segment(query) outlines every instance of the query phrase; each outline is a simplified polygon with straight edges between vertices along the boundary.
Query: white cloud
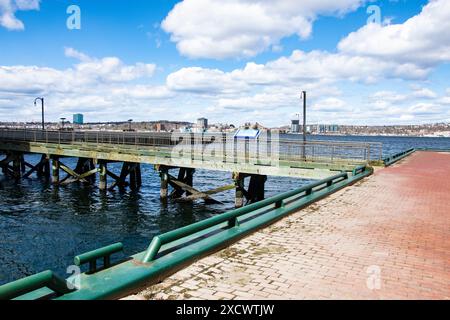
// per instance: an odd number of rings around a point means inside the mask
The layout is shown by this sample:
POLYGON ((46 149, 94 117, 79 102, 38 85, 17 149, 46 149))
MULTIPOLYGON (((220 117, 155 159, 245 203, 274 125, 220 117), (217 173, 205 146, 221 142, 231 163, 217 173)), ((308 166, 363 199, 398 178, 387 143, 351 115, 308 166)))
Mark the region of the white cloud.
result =
POLYGON ((328 98, 323 99, 312 105, 311 109, 314 111, 327 112, 335 112, 337 113, 345 111, 350 111, 349 108, 344 100, 338 98, 332 97, 328 98))
POLYGON ((448 109, 445 96, 441 96, 430 89, 422 88, 416 85, 412 85, 410 91, 399 93, 391 90, 379 91, 370 95, 366 103, 361 103, 362 109, 366 113, 366 117, 376 121, 375 124, 400 123, 423 123, 440 122, 448 113, 448 109))
POLYGON ((188 68, 183 68, 171 74, 167 77, 167 85, 171 90, 178 91, 182 91, 210 95, 231 93, 245 90, 247 86, 245 82, 236 79, 230 74, 217 69, 208 69, 197 67, 192 67, 188 68))
POLYGON ((0 0, 0 25, 10 30, 24 30, 25 27, 22 21, 18 19, 15 15, 16 11, 33 10, 39 10, 40 0, 0 0))
POLYGON ((307 84, 316 83, 327 85, 342 80, 346 81, 370 83, 387 78, 422 79, 428 74, 429 70, 380 60, 369 57, 360 57, 337 53, 330 53, 322 51, 312 51, 307 53, 302 51, 296 50, 289 56, 270 61, 265 64, 247 63, 244 68, 225 72, 220 70, 197 67, 184 68, 171 74, 167 78, 167 86, 173 90, 204 94, 209 93, 211 94, 245 92, 252 88, 268 86, 303 86, 307 84))
POLYGON ((117 57, 94 58, 70 48, 65 49, 66 56, 79 60, 70 68, 64 69, 46 68, 34 66, 0 66, 0 114, 3 119, 22 115, 31 121, 30 117, 38 113, 31 103, 36 96, 45 96, 49 106, 47 113, 50 118, 56 119, 63 114, 67 116, 77 111, 95 115, 96 120, 105 116, 109 119, 119 118, 128 113, 146 115, 145 109, 152 105, 149 101, 172 97, 173 93, 164 86, 151 85, 140 83, 149 81, 155 72, 156 66, 152 64, 137 63, 132 65, 125 64, 117 57))
POLYGON ((413 93, 414 97, 418 98, 433 99, 437 97, 437 94, 432 90, 428 88, 416 88, 413 93))
POLYGON ((72 68, 61 70, 50 68, 31 66, 0 66, 0 92, 20 92, 25 94, 29 93, 53 91, 54 92, 73 92, 77 90, 84 90, 91 89, 100 84, 117 83, 125 83, 136 79, 153 77, 156 67, 154 64, 137 63, 133 65, 125 65, 121 60, 116 57, 108 57, 100 59, 90 58, 86 55, 78 52, 72 49, 66 49, 66 54, 71 57, 76 56, 84 59, 72 68))
POLYGON ((442 114, 442 107, 434 103, 430 103, 420 102, 409 107, 406 111, 408 113, 414 115, 426 115, 424 116, 431 115, 435 115, 442 114))
POLYGON ((68 47, 66 47, 65 50, 65 56, 68 57, 76 59, 84 62, 88 62, 92 60, 89 56, 72 48, 68 47))
POLYGON ((342 15, 358 8, 366 0, 304 0, 300 2, 296 0, 280 0, 276 1, 260 0, 184 0, 176 5, 161 24, 162 28, 171 35, 171 40, 175 42, 180 53, 191 58, 209 58, 220 59, 238 57, 251 57, 272 47, 275 50, 280 50, 279 41, 285 37, 297 35, 304 40, 312 34, 312 25, 318 15, 342 15))
POLYGON ((111 93, 116 96, 121 96, 126 97, 132 99, 143 99, 141 100, 150 99, 164 99, 171 98, 175 96, 175 94, 165 86, 140 85, 132 85, 134 86, 122 87, 116 87, 111 90, 111 93))
POLYGON ((65 48, 65 56, 80 60, 82 62, 75 66, 76 77, 85 81, 89 80, 94 81, 107 81, 119 82, 130 81, 138 78, 154 76, 153 75, 157 67, 153 64, 136 63, 135 65, 124 65, 120 59, 116 57, 107 57, 100 59, 93 58, 72 48, 65 48))
POLYGON ((365 26, 357 31, 350 34, 339 43, 338 47, 341 52, 353 55, 374 57, 385 60, 396 61, 404 64, 409 63, 413 65, 426 67, 435 66, 440 63, 450 61, 450 1, 446 0, 432 0, 422 9, 421 13, 411 18, 402 24, 383 25, 373 24, 369 24, 365 26))
POLYGON ((394 103, 403 102, 408 99, 407 95, 401 94, 395 93, 397 92, 386 90, 382 90, 384 91, 380 91, 376 92, 369 97, 370 102, 378 103, 379 104, 383 102, 394 103))

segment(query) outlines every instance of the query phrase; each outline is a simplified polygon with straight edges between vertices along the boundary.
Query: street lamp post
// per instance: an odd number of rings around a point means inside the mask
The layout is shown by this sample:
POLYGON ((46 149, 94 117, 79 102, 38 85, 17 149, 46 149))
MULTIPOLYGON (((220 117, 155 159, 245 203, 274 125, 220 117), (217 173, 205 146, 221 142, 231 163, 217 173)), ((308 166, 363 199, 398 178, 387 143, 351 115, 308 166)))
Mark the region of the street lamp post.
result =
POLYGON ((34 104, 36 107, 36 101, 40 100, 41 101, 42 113, 42 128, 43 132, 45 130, 45 126, 44 111, 44 99, 43 97, 39 97, 34 100, 34 104))
POLYGON ((303 100, 303 157, 305 161, 306 159, 306 136, 307 132, 306 127, 306 91, 302 91, 302 93, 301 97, 303 100))

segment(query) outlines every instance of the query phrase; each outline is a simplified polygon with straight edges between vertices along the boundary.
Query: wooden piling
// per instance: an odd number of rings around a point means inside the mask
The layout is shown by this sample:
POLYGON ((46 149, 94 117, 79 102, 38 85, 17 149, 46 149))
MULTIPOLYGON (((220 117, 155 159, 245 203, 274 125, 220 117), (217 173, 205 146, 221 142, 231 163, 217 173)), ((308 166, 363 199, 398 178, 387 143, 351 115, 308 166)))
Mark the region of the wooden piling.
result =
MULTIPOLYGON (((87 166, 89 169, 89 170, 85 172, 91 171, 96 169, 96 164, 94 159, 89 159, 87 166)), ((88 179, 91 184, 95 184, 96 178, 96 174, 93 174, 88 177, 90 179, 88 179)))
POLYGON ((138 164, 137 162, 135 170, 136 178, 137 187, 140 188, 142 185, 141 167, 140 163, 139 162, 138 164))
POLYGON ((20 154, 20 158, 21 170, 22 175, 26 172, 26 168, 24 154, 20 154))
POLYGON ((258 175, 254 174, 256 175, 251 175, 250 180, 248 192, 248 203, 254 203, 259 201, 264 200, 265 188, 265 183, 267 179, 267 176, 263 175, 258 175))
POLYGON ((233 173, 233 179, 235 182, 235 207, 238 208, 243 207, 244 203, 244 193, 245 189, 244 182, 244 176, 239 173, 233 173))
POLYGON ((129 163, 125 162, 124 162, 122 166, 122 167, 119 180, 118 183, 119 189, 124 189, 126 185, 126 177, 128 176, 129 172, 129 163))
POLYGON ((59 184, 59 174, 60 168, 59 161, 59 157, 53 156, 52 159, 52 183, 56 185, 59 184))
POLYGON ((135 165, 134 163, 129 165, 129 171, 130 189, 134 191, 135 191, 139 188, 137 188, 136 169, 136 163, 135 165))
POLYGON ((44 175, 45 180, 49 181, 51 177, 50 162, 49 160, 50 156, 48 155, 44 155, 43 175, 44 175))
POLYGON ((160 192, 160 197, 162 200, 166 200, 168 196, 169 177, 168 173, 168 169, 164 167, 161 167, 160 170, 161 185, 160 192))
POLYGON ((107 162, 105 161, 100 161, 99 166, 99 178, 100 176, 99 183, 99 189, 102 190, 106 190, 107 188, 107 162))
MULTIPOLYGON (((189 168, 187 168, 185 174, 185 178, 184 180, 186 184, 192 187, 193 185, 193 178, 195 171, 195 169, 189 168)), ((186 190, 186 195, 188 196, 192 194, 191 192, 187 191, 186 190)))
POLYGON ((15 154, 14 156, 13 163, 13 175, 16 180, 19 180, 21 177, 21 165, 20 156, 19 154, 15 154))

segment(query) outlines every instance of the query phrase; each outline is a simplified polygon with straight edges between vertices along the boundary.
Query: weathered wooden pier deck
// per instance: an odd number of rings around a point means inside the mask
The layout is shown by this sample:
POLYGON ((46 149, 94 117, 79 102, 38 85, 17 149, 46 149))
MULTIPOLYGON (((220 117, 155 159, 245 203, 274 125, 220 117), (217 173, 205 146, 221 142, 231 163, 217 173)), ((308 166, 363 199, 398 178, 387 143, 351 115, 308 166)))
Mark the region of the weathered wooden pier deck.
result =
POLYGON ((381 158, 382 144, 347 142, 309 141, 305 143, 299 140, 280 139, 276 133, 263 133, 256 139, 239 139, 232 134, 219 133, 211 134, 122 132, 100 131, 51 131, 3 128, 0 132, 0 153, 4 153, 4 158, 0 160, 0 167, 5 175, 16 179, 29 178, 32 174, 52 180, 54 185, 63 185, 75 182, 96 185, 96 176, 100 177, 98 185, 100 190, 130 187, 133 191, 141 187, 141 164, 152 164, 159 171, 161 179, 161 199, 169 198, 185 201, 191 201, 199 198, 214 202, 213 195, 231 189, 236 189, 236 207, 242 206, 245 200, 250 203, 264 199, 264 185, 268 175, 316 179, 322 179, 342 171, 351 172, 355 166, 379 162, 381 158), (193 177, 195 169, 216 170, 230 172, 231 183, 213 190, 201 191, 194 188, 193 177), (24 157, 28 154, 41 154, 40 161, 36 164, 29 163, 24 157), (122 163, 121 172, 114 172, 107 165, 116 162, 122 163), (70 168, 63 158, 77 158, 76 168, 70 168), (245 178, 250 178, 249 187, 245 187, 245 178), (169 186, 173 187, 173 192, 169 195, 169 186), (59 177, 62 172, 66 177, 59 177))
POLYGON ((339 299, 450 299, 450 170, 450 153, 428 152, 416 152, 391 167, 380 169, 372 176, 323 199, 267 228, 259 231, 228 248, 202 259, 161 282, 127 299, 339 299))

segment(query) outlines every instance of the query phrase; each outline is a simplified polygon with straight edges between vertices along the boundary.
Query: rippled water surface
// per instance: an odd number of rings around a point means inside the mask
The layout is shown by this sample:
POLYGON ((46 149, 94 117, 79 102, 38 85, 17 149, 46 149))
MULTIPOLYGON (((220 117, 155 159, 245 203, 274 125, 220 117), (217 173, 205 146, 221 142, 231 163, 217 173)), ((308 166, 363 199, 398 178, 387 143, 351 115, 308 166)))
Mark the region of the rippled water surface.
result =
MULTIPOLYGON (((0 284, 47 269, 52 269, 61 275, 65 275, 66 266, 72 264, 73 257, 77 254, 119 241, 124 243, 126 255, 144 250, 153 236, 221 213, 233 208, 234 200, 234 191, 228 191, 214 197, 224 204, 205 205, 202 200, 194 203, 176 203, 169 201, 164 205, 159 198, 160 178, 151 165, 142 165, 143 185, 139 192, 126 191, 122 193, 118 191, 103 193, 94 188, 78 184, 56 188, 34 177, 23 181, 18 185, 0 175, 0 284)), ((313 139, 334 140, 348 140, 382 142, 385 155, 403 150, 410 147, 450 148, 450 139, 446 138, 364 137, 338 137, 322 136, 313 139)), ((194 186, 202 191, 232 183, 231 173, 197 170, 194 177, 194 186)), ((266 196, 271 196, 281 192, 293 189, 310 182, 305 180, 274 177, 269 177, 266 186, 266 196)), ((26 160, 35 164, 38 160, 38 156, 29 155, 26 160)), ((74 167, 76 161, 72 159, 65 159, 64 164, 74 167)), ((111 166, 113 171, 118 172, 120 165, 111 166)))

